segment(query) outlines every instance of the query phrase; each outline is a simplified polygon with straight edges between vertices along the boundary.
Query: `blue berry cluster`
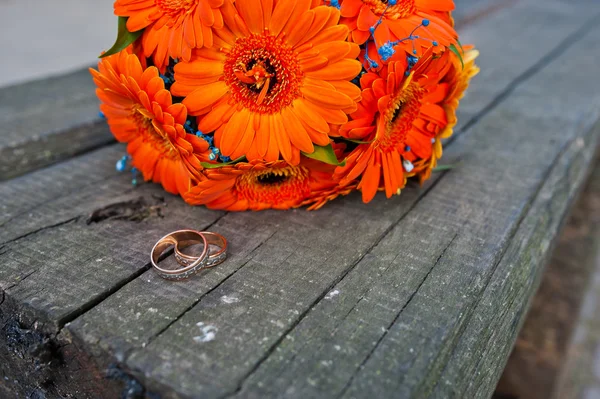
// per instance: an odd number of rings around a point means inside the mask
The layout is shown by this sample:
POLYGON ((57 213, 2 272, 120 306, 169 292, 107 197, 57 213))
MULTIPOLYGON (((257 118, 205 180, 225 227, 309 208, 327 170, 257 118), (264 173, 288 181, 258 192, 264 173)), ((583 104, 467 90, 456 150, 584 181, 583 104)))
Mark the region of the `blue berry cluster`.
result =
MULTIPOLYGON (((412 32, 407 37, 393 42, 389 41, 380 46, 377 51, 383 61, 387 61, 394 55, 396 51, 394 47, 406 41, 411 40, 413 47, 413 54, 416 55, 417 51, 414 47, 414 40, 418 39, 421 37, 414 34, 420 27, 427 27, 431 22, 427 19, 423 19, 420 25, 414 28, 412 32)), ((410 70, 419 59, 415 56, 408 55, 407 59, 408 63, 407 76, 410 72, 410 70)), ((378 68, 379 66, 377 62, 368 57, 368 47, 367 45, 365 58, 369 64, 371 68, 378 68)), ((371 36, 370 40, 374 41, 374 34, 377 27, 380 23, 385 13, 385 11, 378 22, 370 28, 371 36)), ((433 46, 438 46, 438 41, 431 41, 433 46)), ((388 7, 393 2, 389 2, 388 7)), ((421 38, 428 41, 430 39, 421 38)))
POLYGON ((407 77, 410 73, 415 64, 418 62, 418 58, 415 56, 411 55, 407 55, 407 64, 408 64, 407 68, 405 72, 405 74, 407 77))
MULTIPOLYGON (((116 170, 119 172, 123 172, 127 169, 127 165, 130 163, 131 159, 130 155, 125 155, 119 159, 116 163, 116 170)), ((132 180, 132 185, 136 186, 138 184, 138 180, 137 179, 139 174, 137 168, 133 167, 131 168, 132 180)))
POLYGON ((116 170, 120 172, 122 172, 126 170, 127 165, 130 160, 130 156, 128 155, 124 155, 123 157, 119 159, 116 163, 116 170))
POLYGON ((218 159, 222 162, 229 162, 231 161, 230 157, 224 156, 220 153, 220 149, 214 146, 214 139, 212 135, 206 134, 199 130, 194 125, 192 121, 189 118, 184 126, 184 127, 187 132, 203 139, 208 143, 211 153, 208 158, 212 161, 216 161, 218 159))
POLYGON ((195 134, 199 137, 203 139, 208 143, 210 148, 210 153, 209 158, 212 162, 218 159, 223 163, 230 162, 231 158, 223 155, 220 153, 220 149, 214 146, 214 140, 213 136, 206 134, 199 130, 195 134))
POLYGON ((179 62, 175 59, 170 59, 169 65, 167 67, 164 74, 160 74, 160 76, 163 80, 165 84, 165 89, 170 90, 171 87, 174 82, 174 69, 175 65, 179 62))

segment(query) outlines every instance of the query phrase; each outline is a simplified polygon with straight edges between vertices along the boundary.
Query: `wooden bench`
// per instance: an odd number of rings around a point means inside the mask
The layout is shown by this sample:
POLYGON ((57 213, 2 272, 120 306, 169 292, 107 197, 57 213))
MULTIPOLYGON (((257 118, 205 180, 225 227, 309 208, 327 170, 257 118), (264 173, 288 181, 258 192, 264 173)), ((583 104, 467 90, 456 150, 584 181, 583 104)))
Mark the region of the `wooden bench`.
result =
POLYGON ((166 397, 238 398, 385 397, 489 397, 497 384, 564 218, 592 168, 600 134, 600 86, 597 63, 600 52, 600 3, 595 0, 458 1, 457 25, 463 42, 478 44, 481 70, 460 106, 460 125, 446 147, 442 163, 458 165, 449 171, 438 173, 423 187, 411 183, 400 196, 387 201, 382 194, 366 206, 357 194, 332 202, 319 211, 225 213, 190 207, 151 183, 133 187, 129 175, 115 172, 115 161, 124 154, 124 146, 113 143, 106 126, 98 119, 92 83, 86 71, 0 90, 0 188, 0 396, 57 397, 166 397), (157 238, 177 228, 213 229, 229 238, 231 254, 226 262, 182 284, 160 279, 149 267, 149 252, 157 238))

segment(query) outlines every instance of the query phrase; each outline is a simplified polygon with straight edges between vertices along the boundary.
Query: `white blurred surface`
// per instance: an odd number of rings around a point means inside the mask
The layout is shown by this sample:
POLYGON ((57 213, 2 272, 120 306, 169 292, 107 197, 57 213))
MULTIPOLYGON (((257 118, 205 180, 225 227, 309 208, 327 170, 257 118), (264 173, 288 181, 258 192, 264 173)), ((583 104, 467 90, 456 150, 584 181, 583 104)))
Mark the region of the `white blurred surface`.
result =
POLYGON ((29 80, 63 73, 87 66, 94 65, 100 52, 111 47, 116 37, 117 19, 113 14, 113 0, 0 0, 0 87, 29 80))

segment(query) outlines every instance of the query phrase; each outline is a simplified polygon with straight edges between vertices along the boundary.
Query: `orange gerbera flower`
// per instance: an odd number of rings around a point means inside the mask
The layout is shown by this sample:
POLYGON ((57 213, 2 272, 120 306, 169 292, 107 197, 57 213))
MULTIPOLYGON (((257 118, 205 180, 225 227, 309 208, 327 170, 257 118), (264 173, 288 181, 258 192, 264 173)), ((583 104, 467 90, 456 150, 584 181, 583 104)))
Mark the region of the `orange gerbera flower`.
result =
POLYGON ((181 58, 186 61, 190 60, 192 48, 211 47, 213 44, 213 29, 220 29, 223 25, 223 19, 220 9, 225 0, 116 0, 114 4, 114 13, 119 16, 128 17, 127 24, 127 29, 132 32, 145 29, 142 40, 145 57, 154 57, 154 64, 162 70, 168 65, 168 57, 176 59, 181 58))
POLYGON ((346 166, 336 169, 336 177, 343 177, 340 184, 344 184, 362 175, 358 188, 362 191, 363 201, 368 202, 373 198, 377 190, 383 187, 388 198, 405 186, 406 177, 412 175, 415 160, 431 158, 432 150, 432 143, 448 122, 446 113, 441 103, 446 97, 448 90, 448 84, 439 82, 450 67, 449 51, 434 56, 433 51, 429 50, 419 61, 409 75, 405 76, 404 64, 397 62, 389 63, 385 77, 381 77, 374 73, 367 73, 360 79, 363 90, 362 100, 356 112, 350 116, 354 119, 340 129, 340 134, 345 137, 367 141, 357 146, 346 159, 346 166))
POLYGON ((132 157, 134 166, 142 172, 144 179, 162 183, 165 190, 174 194, 188 191, 193 182, 201 178, 196 170, 203 169, 199 161, 209 161, 208 143, 194 135, 186 133, 183 126, 186 122, 187 112, 184 105, 172 103, 171 94, 164 87, 164 83, 155 67, 143 69, 137 56, 130 53, 130 48, 117 54, 104 58, 99 62, 98 71, 89 69, 97 86, 96 93, 102 103, 99 107, 106 117, 112 133, 118 141, 128 143, 127 150, 132 157))
MULTIPOLYGON (((449 12, 454 9, 454 0, 398 0, 393 4, 387 0, 340 0, 342 20, 351 30, 350 39, 359 44, 365 43, 371 35, 371 27, 375 28, 374 37, 377 49, 386 43, 400 41, 397 45, 408 53, 421 56, 423 50, 432 46, 432 42, 436 42, 443 46, 448 46, 456 42, 458 36, 453 28, 449 12), (412 34, 416 37, 411 40, 401 40, 409 38, 412 34), (427 26, 422 26, 424 19, 427 26), (416 54, 412 51, 416 49, 416 54)), ((370 51, 369 55, 377 59, 377 51, 370 51)))
POLYGON ((430 176, 432 171, 437 165, 437 161, 442 155, 442 145, 440 140, 451 136, 453 132, 454 127, 457 123, 456 111, 459 105, 459 100, 463 97, 471 79, 480 71, 475 63, 475 59, 479 56, 479 52, 471 46, 463 46, 464 52, 462 55, 463 62, 454 54, 450 54, 451 65, 446 74, 441 80, 441 84, 446 85, 448 87, 446 96, 440 104, 446 112, 448 122, 444 129, 437 135, 432 154, 430 158, 426 158, 415 163, 415 173, 418 174, 421 182, 427 180, 430 176))
POLYGON ((313 7, 311 0, 236 0, 235 7, 226 3, 223 8, 225 28, 217 32, 214 47, 197 50, 191 63, 179 63, 175 68, 175 82, 171 89, 174 95, 187 96, 183 101, 192 115, 197 115, 199 129, 204 132, 215 132, 215 142, 223 154, 234 159, 244 155, 250 160, 277 161, 280 153, 289 164, 296 165, 300 162, 300 152, 313 153, 315 145, 325 145, 329 143, 330 124, 342 124, 347 122, 347 113, 356 111, 356 101, 360 96, 360 90, 350 82, 361 70, 361 63, 356 60, 360 50, 356 44, 345 42, 349 28, 338 24, 340 10, 326 6, 313 7))
POLYGON ((193 205, 205 205, 209 208, 236 211, 274 209, 286 209, 298 207, 305 205, 311 205, 310 210, 320 208, 328 201, 342 195, 346 195, 356 188, 356 182, 351 182, 344 185, 339 185, 339 179, 333 179, 332 175, 335 167, 306 158, 298 165, 294 166, 282 160, 271 162, 256 160, 249 162, 241 162, 234 165, 213 169, 204 169, 206 180, 199 183, 188 192, 182 195, 185 201, 193 205))

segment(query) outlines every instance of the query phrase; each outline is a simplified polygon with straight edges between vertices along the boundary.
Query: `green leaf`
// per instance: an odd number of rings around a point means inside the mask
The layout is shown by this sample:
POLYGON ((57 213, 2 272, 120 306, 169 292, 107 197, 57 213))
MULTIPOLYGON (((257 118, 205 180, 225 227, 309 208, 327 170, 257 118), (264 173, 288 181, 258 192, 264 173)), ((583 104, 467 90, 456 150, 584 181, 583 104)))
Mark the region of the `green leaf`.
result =
POLYGON ((139 30, 135 32, 128 32, 126 24, 128 18, 124 17, 118 17, 118 33, 117 38, 113 46, 106 52, 99 56, 99 58, 102 58, 118 53, 134 42, 139 38, 143 31, 143 29, 139 30))
POLYGON ((201 162, 201 165, 206 169, 214 169, 219 168, 237 163, 245 160, 245 156, 240 157, 240 158, 233 160, 229 162, 221 163, 217 163, 201 162))
POLYGON ((464 62, 462 56, 461 51, 459 51, 457 47, 453 44, 449 46, 450 51, 451 51, 457 55, 461 63, 463 70, 464 68, 464 62))
POLYGON ((314 146, 315 149, 313 153, 308 153, 302 152, 303 155, 309 158, 313 159, 329 164, 337 166, 344 166, 346 161, 339 162, 331 145, 329 144, 325 146, 314 146))
POLYGON ((450 170, 454 169, 457 165, 458 164, 451 164, 449 165, 441 165, 434 168, 433 169, 432 171, 434 172, 438 172, 450 170))

